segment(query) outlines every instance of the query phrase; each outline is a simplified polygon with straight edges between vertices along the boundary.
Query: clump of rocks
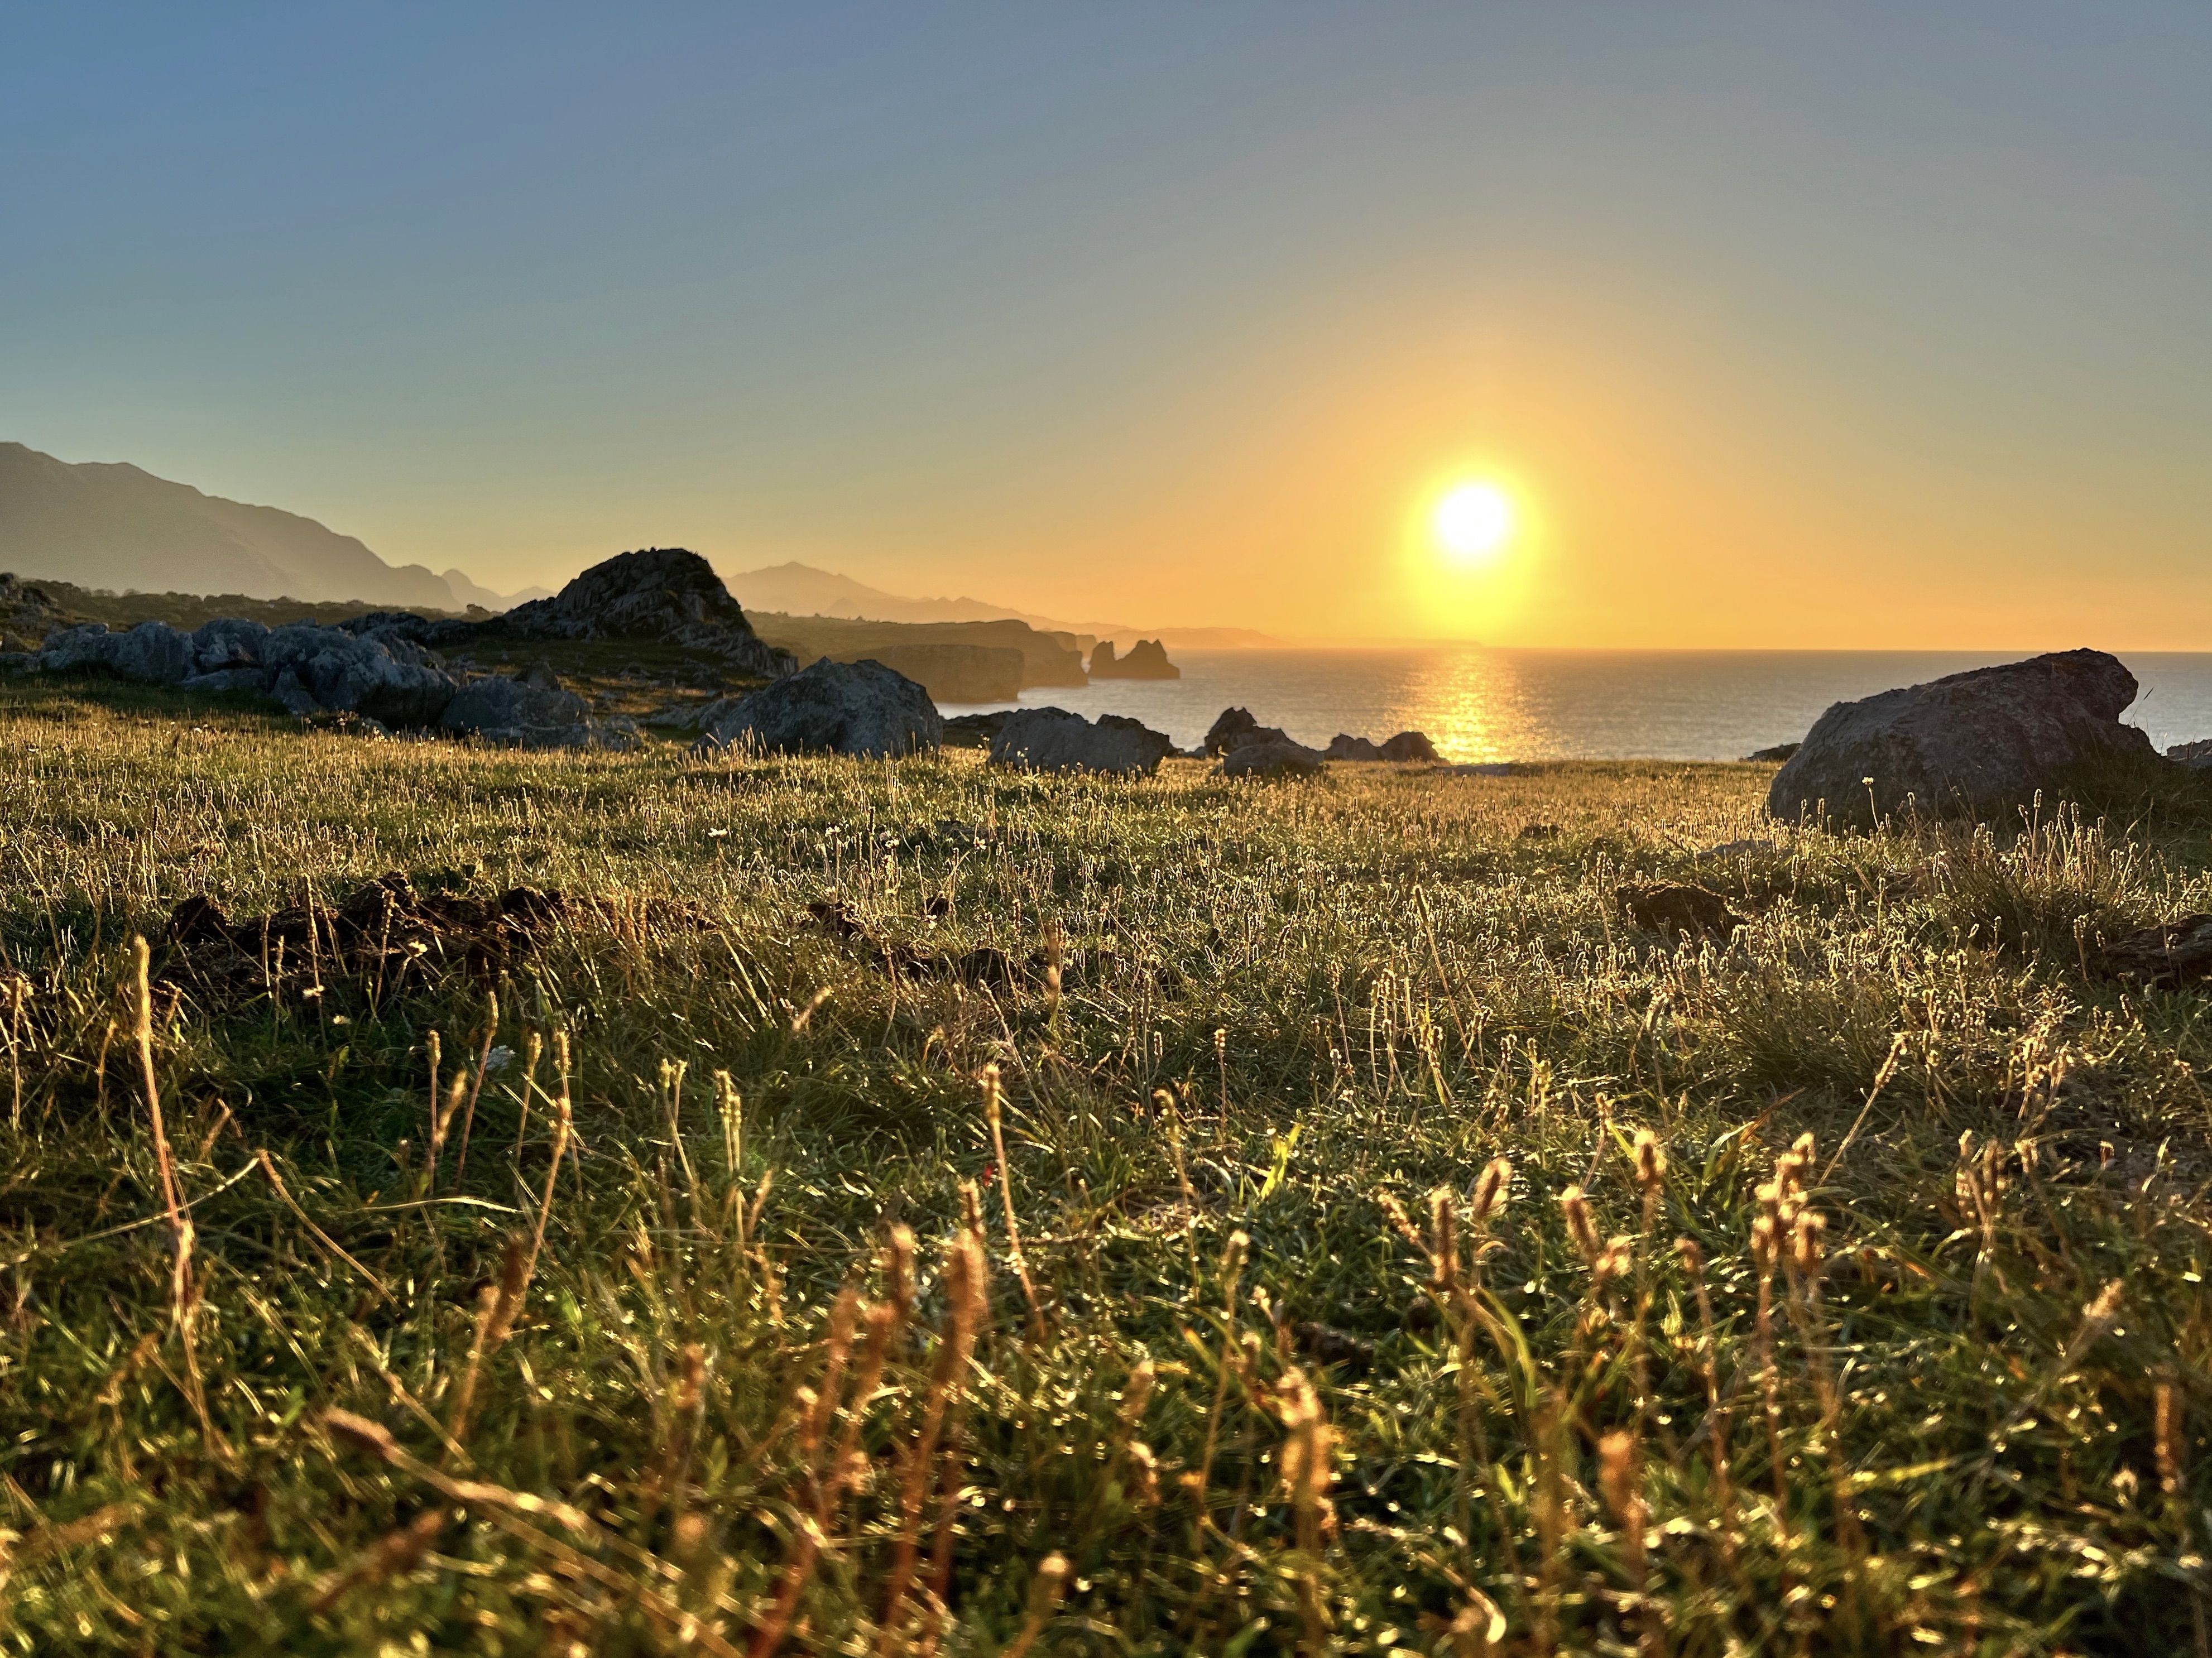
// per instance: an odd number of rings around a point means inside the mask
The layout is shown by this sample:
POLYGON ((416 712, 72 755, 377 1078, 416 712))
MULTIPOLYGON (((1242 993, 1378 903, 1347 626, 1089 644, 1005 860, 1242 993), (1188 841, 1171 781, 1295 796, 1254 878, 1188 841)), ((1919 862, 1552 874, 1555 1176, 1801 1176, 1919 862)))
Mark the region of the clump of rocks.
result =
POLYGON ((1096 722, 1057 707, 1013 710, 1002 719, 990 741, 988 763, 1038 771, 1149 776, 1156 774, 1163 759, 1174 751, 1173 739, 1132 718, 1104 714, 1096 722))
POLYGON ((188 634, 158 621, 118 633, 96 622, 51 634, 33 664, 46 672, 98 669, 133 682, 200 692, 244 692, 269 697, 300 716, 350 715, 374 729, 437 730, 536 748, 628 748, 641 741, 635 723, 620 718, 595 720, 582 698, 567 690, 542 664, 520 678, 496 675, 464 678, 402 629, 380 629, 369 616, 337 627, 297 623, 274 629, 241 618, 218 618, 188 634))
POLYGON ((1234 707, 1224 710, 1209 729, 1201 744, 1200 754, 1220 758, 1224 776, 1313 774, 1322 770, 1325 761, 1437 762, 1441 758, 1426 734, 1415 731, 1402 732, 1378 744, 1367 738, 1339 733, 1324 750, 1296 743, 1280 728, 1261 726, 1248 709, 1234 707))
POLYGON ((936 751, 944 744, 944 722, 925 688, 873 659, 844 664, 824 658, 806 669, 743 696, 720 699, 698 712, 703 749, 733 747, 766 753, 805 754, 828 753, 881 758, 936 751))

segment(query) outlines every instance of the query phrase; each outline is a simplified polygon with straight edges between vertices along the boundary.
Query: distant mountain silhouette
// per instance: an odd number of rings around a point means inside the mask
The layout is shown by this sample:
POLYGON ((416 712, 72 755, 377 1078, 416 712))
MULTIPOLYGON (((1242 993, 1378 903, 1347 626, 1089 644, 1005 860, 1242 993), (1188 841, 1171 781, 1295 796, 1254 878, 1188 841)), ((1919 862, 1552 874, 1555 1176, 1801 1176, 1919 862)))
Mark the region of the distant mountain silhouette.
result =
POLYGON ((0 442, 0 569, 70 581, 85 588, 234 594, 318 601, 363 600, 396 608, 461 610, 471 604, 501 609, 511 601, 481 587, 455 569, 441 576, 420 565, 390 566, 360 541, 296 513, 222 499, 121 463, 68 464, 17 443, 0 442))
POLYGON ((1278 645, 1284 641, 1251 629, 1228 628, 1164 628, 1107 622, 1066 622, 1000 606, 972 598, 914 598, 893 594, 840 574, 795 562, 723 575, 732 593, 748 609, 798 616, 820 616, 910 623, 1018 620, 1039 629, 1123 643, 1145 635, 1183 648, 1243 648, 1278 645))

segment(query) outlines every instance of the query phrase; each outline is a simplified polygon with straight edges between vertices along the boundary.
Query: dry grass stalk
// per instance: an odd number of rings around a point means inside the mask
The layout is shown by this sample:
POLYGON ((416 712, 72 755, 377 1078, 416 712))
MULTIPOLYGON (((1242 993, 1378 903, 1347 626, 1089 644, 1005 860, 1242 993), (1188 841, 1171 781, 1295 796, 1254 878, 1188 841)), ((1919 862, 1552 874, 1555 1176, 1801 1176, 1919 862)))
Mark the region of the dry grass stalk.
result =
POLYGON ((1012 1192, 1012 1169, 1006 1151, 1002 1125, 1003 1090, 996 1063, 985 1066, 982 1077, 986 1114, 998 1171, 1011 1259, 1028 1308, 1032 1339, 1042 1345, 1047 1338, 1047 1330, 1039 1299, 1025 1262, 1012 1192))
POLYGON ((1041 1562, 1034 1579, 1024 1624, 1014 1639, 1003 1651, 1001 1658, 1025 1658, 1060 1604, 1073 1569, 1066 1557, 1055 1552, 1041 1562))
POLYGON ((505 1342, 520 1312, 526 1289, 530 1264, 520 1238, 509 1238, 503 1251, 501 1275, 498 1284, 486 1287, 481 1297, 470 1353, 448 1416, 447 1436, 453 1444, 465 1444, 471 1423, 483 1368, 505 1342))
POLYGON ((411 1570, 452 1519, 449 1510, 441 1506, 427 1509, 411 1522, 392 1532, 348 1565, 331 1572, 308 1602, 309 1616, 320 1616, 330 1611, 340 1599, 356 1588, 373 1587, 411 1570))
POLYGON ((986 1265, 980 1237, 971 1230, 963 1230, 948 1252, 945 1275, 949 1307, 917 1432, 903 1454, 900 1499, 901 1521, 893 1552, 879 1626, 878 1654, 888 1655, 902 1638, 906 1604, 919 1557, 921 1521, 945 1423, 969 1361, 986 1309, 986 1265))
POLYGON ((187 1206, 184 1203, 164 1121, 154 1058, 149 946, 143 936, 133 936, 136 997, 135 1033, 164 1205, 173 1242, 171 1286, 173 1323, 179 1333, 185 1360, 186 1395, 200 1425, 204 1442, 213 1453, 228 1461, 233 1455, 226 1439, 216 1430, 209 1411, 197 1348, 195 1330, 198 1301, 191 1268, 197 1233, 187 1206))

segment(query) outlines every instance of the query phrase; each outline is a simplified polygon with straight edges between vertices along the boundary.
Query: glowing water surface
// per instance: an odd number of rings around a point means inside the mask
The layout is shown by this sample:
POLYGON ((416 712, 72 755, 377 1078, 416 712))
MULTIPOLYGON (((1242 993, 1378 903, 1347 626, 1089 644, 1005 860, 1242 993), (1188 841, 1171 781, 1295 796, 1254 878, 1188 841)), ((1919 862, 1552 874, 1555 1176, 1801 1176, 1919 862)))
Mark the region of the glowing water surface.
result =
MULTIPOLYGON (((1024 692, 1019 704, 1131 715, 1193 747, 1224 707, 1240 706, 1301 741, 1321 746, 1340 731, 1380 740, 1401 729, 1425 730, 1446 757, 1465 762, 1612 757, 1735 759, 1770 744, 1799 738, 1829 704, 2027 654, 1874 652, 1581 652, 1436 647, 1363 650, 1173 653, 1184 674, 1179 681, 1115 681, 1024 692)), ((2160 747, 2212 735, 2212 653, 2122 653, 2143 688, 2127 719, 2143 726, 2160 747)), ((975 710, 947 704, 947 714, 975 710)))

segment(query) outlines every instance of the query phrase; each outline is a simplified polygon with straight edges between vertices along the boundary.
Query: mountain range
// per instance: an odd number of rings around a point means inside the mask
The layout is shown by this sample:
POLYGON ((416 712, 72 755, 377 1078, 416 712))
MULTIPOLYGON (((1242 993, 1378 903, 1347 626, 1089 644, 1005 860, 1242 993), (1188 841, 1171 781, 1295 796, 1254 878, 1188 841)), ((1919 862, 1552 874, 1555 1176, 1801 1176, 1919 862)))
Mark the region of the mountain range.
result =
POLYGON ((502 596, 476 583, 457 568, 440 574, 422 565, 392 566, 359 541, 299 514, 213 496, 125 463, 66 463, 15 442, 0 442, 0 567, 23 575, 64 580, 86 588, 238 594, 253 598, 366 601, 394 608, 460 611, 473 604, 500 610, 529 595, 502 596))
MULTIPOLYGON (((504 596, 475 582, 460 570, 388 563, 362 542, 300 514, 214 496, 125 463, 67 463, 16 442, 0 442, 0 570, 117 592, 225 594, 321 603, 356 601, 393 609, 459 612, 474 606, 497 611, 550 592, 542 587, 504 596)), ((1042 630, 1113 640, 1121 648, 1144 635, 1180 648, 1237 648, 1282 642, 1249 629, 1222 628, 1142 628, 1124 623, 1060 621, 971 598, 911 598, 803 564, 791 562, 722 575, 732 593, 746 608, 793 616, 921 623, 1017 620, 1042 630)))

